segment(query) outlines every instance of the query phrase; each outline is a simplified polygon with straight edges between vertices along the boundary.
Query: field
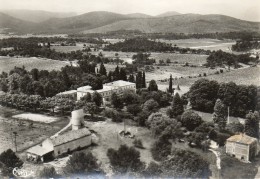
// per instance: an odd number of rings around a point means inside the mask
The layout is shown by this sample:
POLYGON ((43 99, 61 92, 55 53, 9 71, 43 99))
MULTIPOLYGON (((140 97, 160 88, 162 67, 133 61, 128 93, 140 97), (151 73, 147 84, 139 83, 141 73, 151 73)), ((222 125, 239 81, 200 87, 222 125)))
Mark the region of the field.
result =
POLYGON ((17 132, 17 148, 18 152, 21 152, 38 143, 39 143, 50 136, 54 134, 67 124, 70 121, 66 118, 58 117, 60 120, 51 124, 42 123, 34 122, 32 127, 30 127, 30 122, 22 120, 22 122, 18 119, 12 118, 13 115, 18 115, 24 112, 22 111, 21 111, 4 107, 0 106, 0 139, 1 143, 0 148, 0 153, 10 148, 15 151, 14 142, 14 136, 13 132, 17 132))
POLYGON ((23 66, 28 70, 30 70, 34 68, 38 68, 40 70, 58 70, 62 67, 69 65, 69 62, 63 61, 54 60, 41 58, 34 57, 26 58, 6 57, 0 56, 0 73, 4 72, 2 71, 8 72, 16 66, 17 67, 23 67, 23 66))
POLYGON ((189 39, 173 40, 169 40, 159 39, 158 41, 167 43, 171 43, 172 45, 176 45, 175 44, 179 47, 189 48, 196 49, 212 50, 219 50, 221 49, 223 51, 230 52, 230 49, 233 44, 235 44, 235 41, 230 40, 226 40, 208 39, 189 39))
POLYGON ((12 116, 14 118, 21 120, 25 120, 37 122, 47 123, 51 123, 56 121, 59 119, 55 117, 52 117, 40 114, 27 113, 23 113, 21 114, 20 114, 12 116))
MULTIPOLYGON (((259 65, 256 67, 251 67, 235 70, 233 70, 229 72, 225 72, 221 74, 216 74, 205 77, 202 77, 211 80, 215 80, 219 82, 235 82, 236 84, 243 85, 254 85, 259 86, 260 84, 260 67, 259 65)), ((196 78, 188 78, 178 79, 178 84, 186 86, 189 86, 193 84, 196 80, 201 79, 198 77, 196 78)))

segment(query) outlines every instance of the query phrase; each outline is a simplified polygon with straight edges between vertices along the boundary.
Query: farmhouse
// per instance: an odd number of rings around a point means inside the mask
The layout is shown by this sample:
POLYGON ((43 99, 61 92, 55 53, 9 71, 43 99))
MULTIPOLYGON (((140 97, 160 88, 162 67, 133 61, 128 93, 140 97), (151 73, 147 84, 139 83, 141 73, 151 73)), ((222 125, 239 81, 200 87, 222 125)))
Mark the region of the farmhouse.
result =
MULTIPOLYGON (((134 83, 129 82, 121 80, 117 80, 119 81, 110 82, 112 83, 107 83, 103 85, 103 89, 97 90, 96 89, 96 93, 97 92, 103 97, 103 101, 109 101, 112 93, 116 93, 120 95, 126 90, 128 89, 136 91, 136 84, 134 83)), ((95 90, 94 89, 93 91, 91 86, 84 86, 77 89, 77 100, 81 100, 79 99, 84 96, 88 93, 92 94, 93 92, 94 94, 95 90)))
POLYGON ((31 161, 43 161, 41 162, 54 158, 63 154, 71 153, 71 152, 91 145, 92 143, 92 137, 91 132, 83 125, 83 110, 81 109, 72 112, 72 117, 70 123, 64 128, 55 135, 45 140, 39 145, 37 145, 27 150, 27 159, 31 161), (65 132, 68 128, 69 127, 73 128, 72 129, 71 131, 65 132), (63 134, 59 133, 63 132, 63 134))
POLYGON ((241 133, 241 134, 231 136, 231 137, 227 139, 226 148, 226 153, 230 155, 239 159, 247 162, 251 160, 256 156, 258 152, 257 147, 257 139, 246 135, 241 133))

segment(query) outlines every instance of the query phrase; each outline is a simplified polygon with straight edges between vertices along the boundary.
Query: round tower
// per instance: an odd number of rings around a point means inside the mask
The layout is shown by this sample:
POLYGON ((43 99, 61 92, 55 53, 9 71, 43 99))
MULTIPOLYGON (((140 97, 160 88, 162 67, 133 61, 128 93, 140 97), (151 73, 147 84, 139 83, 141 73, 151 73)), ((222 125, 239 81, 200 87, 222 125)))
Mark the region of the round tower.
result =
POLYGON ((78 109, 80 110, 75 110, 71 112, 71 120, 72 130, 77 130, 83 127, 84 123, 84 114, 83 109, 78 109))

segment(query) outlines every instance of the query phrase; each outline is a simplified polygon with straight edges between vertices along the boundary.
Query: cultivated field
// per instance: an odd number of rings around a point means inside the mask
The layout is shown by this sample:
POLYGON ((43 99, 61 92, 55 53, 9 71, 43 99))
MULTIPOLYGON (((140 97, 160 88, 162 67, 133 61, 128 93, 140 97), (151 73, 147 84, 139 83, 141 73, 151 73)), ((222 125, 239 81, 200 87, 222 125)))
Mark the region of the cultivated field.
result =
POLYGON ((70 64, 70 63, 66 61, 62 61, 47 59, 34 57, 26 58, 6 57, 0 56, 0 73, 4 72, 2 71, 8 72, 16 66, 17 67, 23 67, 23 66, 28 70, 30 70, 34 68, 38 68, 40 70, 59 70, 60 68, 70 64))
POLYGON ((188 39, 174 40, 170 40, 158 39, 158 41, 173 44, 171 45, 175 45, 175 44, 179 47, 190 48, 194 49, 198 49, 211 50, 211 51, 215 50, 219 50, 221 49, 223 51, 230 52, 230 49, 233 44, 235 44, 235 41, 231 40, 226 40, 208 39, 188 39))

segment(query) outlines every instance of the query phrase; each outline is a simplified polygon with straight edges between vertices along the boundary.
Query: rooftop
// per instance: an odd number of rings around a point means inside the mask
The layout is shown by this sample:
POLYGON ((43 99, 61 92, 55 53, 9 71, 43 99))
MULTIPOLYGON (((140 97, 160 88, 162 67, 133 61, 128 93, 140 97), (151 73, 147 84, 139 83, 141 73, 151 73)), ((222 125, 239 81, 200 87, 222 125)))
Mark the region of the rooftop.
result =
POLYGON ((105 83, 104 86, 114 86, 115 87, 120 86, 124 86, 136 84, 131 82, 120 80, 112 82, 109 83, 105 83))
POLYGON ((245 144, 250 144, 256 141, 257 141, 257 139, 253 137, 251 137, 245 134, 241 133, 240 134, 234 135, 228 138, 227 141, 231 142, 235 142, 245 144))
POLYGON ((35 146, 34 146, 28 149, 27 152, 33 154, 35 154, 39 156, 42 156, 48 153, 54 151, 52 149, 48 149, 41 147, 43 146, 37 145, 35 146))
POLYGON ((77 92, 77 90, 68 90, 70 91, 66 91, 58 93, 57 95, 61 95, 68 94, 73 94, 77 92))
POLYGON ((82 137, 91 135, 91 132, 86 128, 81 128, 83 129, 76 130, 72 130, 56 137, 55 138, 51 138, 51 140, 54 146, 60 145, 77 139, 82 138, 82 137))

